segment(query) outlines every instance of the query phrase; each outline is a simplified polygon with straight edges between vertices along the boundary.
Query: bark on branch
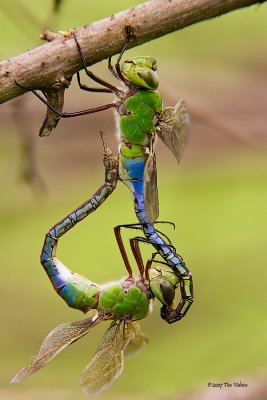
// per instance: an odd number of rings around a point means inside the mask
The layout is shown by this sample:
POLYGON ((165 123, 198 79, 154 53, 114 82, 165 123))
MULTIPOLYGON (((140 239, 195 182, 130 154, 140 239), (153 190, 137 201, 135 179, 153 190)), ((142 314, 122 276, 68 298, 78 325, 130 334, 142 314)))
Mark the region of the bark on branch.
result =
MULTIPOLYGON (((152 0, 118 13, 112 16, 77 29, 75 31, 88 64, 93 64, 120 52, 125 42, 125 25, 133 28, 135 37, 131 42, 129 47, 133 47, 193 24, 208 19, 216 17, 236 9, 267 1, 267 0, 152 0)), ((16 80, 25 86, 39 88, 48 89, 74 74, 82 68, 75 41, 71 36, 58 35, 54 40, 6 61, 0 62, 0 104, 23 93, 21 89, 16 86, 14 82, 16 80)))

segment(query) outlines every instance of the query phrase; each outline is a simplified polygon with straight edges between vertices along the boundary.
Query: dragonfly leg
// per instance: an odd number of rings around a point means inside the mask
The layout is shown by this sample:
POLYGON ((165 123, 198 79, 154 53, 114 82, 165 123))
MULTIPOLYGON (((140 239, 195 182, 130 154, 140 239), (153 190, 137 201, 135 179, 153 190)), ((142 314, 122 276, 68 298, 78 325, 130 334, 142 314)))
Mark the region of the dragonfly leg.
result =
POLYGON ((77 74, 77 78, 78 84, 80 88, 80 89, 91 92, 95 92, 110 93, 114 93, 108 88, 94 88, 88 87, 88 86, 81 83, 80 77, 80 73, 78 71, 77 74))
POLYGON ((109 57, 108 62, 108 68, 109 70, 116 79, 120 80, 120 79, 111 62, 112 58, 113 57, 109 57))
MULTIPOLYGON (((143 260, 141 254, 139 242, 150 244, 150 243, 147 238, 140 237, 136 236, 138 237, 131 238, 130 241, 131 248, 140 272, 140 274, 143 278, 148 279, 149 279, 148 272, 153 262, 156 262, 160 264, 165 265, 169 267, 168 263, 164 261, 155 260, 156 255, 160 254, 157 252, 152 254, 151 258, 147 261, 146 266, 146 268, 144 268, 143 260)), ((171 245, 169 246, 175 250, 174 246, 171 245)))
MULTIPOLYGON (((124 76, 121 71, 120 64, 121 59, 125 51, 126 51, 131 39, 131 38, 135 36, 132 27, 128 25, 125 26, 125 31, 127 38, 127 40, 124 46, 121 51, 117 60, 115 66, 116 73, 119 79, 125 83, 127 86, 128 82, 128 81, 124 76)), ((111 61, 109 63, 111 66, 111 61)), ((113 70, 113 67, 112 68, 113 70)))
POLYGON ((128 273, 130 279, 133 276, 132 269, 126 252, 124 244, 122 239, 121 232, 121 225, 114 227, 114 232, 119 249, 124 262, 124 264, 128 273))
MULTIPOLYGON (((98 77, 90 70, 88 68, 80 45, 75 35, 76 34, 73 34, 78 50, 84 70, 87 76, 96 82, 103 86, 107 89, 109 89, 105 91, 109 93, 114 93, 118 95, 120 92, 121 94, 121 90, 117 88, 113 85, 98 77)), ((78 78, 78 83, 79 81, 79 76, 78 78)), ((84 89, 87 90, 89 89, 84 89)))
MULTIPOLYGON (((145 277, 148 281, 149 279, 149 270, 151 267, 153 262, 156 262, 155 257, 159 254, 156 252, 154 253, 152 253, 151 257, 147 261, 145 271, 145 277)), ((160 261, 160 263, 161 263, 168 266, 169 265, 165 262, 160 261)))
POLYGON ((142 241, 143 238, 137 237, 135 237, 130 239, 130 245, 139 270, 141 278, 145 278, 144 274, 145 272, 144 264, 143 261, 140 249, 139 243, 140 239, 142 241))
POLYGON ((105 182, 91 198, 85 202, 79 207, 65 217, 51 228, 46 235, 40 258, 41 262, 55 290, 67 303, 70 307, 82 309, 84 311, 79 301, 79 296, 83 295, 83 289, 85 284, 87 290, 90 281, 87 280, 87 287, 85 282, 86 278, 80 279, 79 283, 81 288, 77 291, 75 287, 76 281, 78 274, 74 274, 56 258, 56 251, 58 240, 62 236, 82 220, 97 209, 107 198, 112 193, 116 186, 118 178, 118 161, 117 157, 113 157, 111 151, 107 148, 104 136, 102 132, 102 137, 104 145, 105 182))
MULTIPOLYGON (((143 231, 143 224, 141 223, 134 223, 130 224, 122 224, 117 227, 123 228, 143 231)), ((171 246, 174 248, 171 241, 168 236, 161 231, 157 229, 155 229, 155 231, 165 237, 170 245, 171 246)), ((174 228, 175 226, 176 225, 172 222, 168 221, 157 221, 153 224, 162 224, 164 223, 172 225, 174 228)), ((151 242, 144 240, 148 243, 150 243, 151 242)))
POLYGON ((41 101, 60 118, 70 118, 94 113, 103 111, 112 108, 118 108, 119 104, 115 102, 113 103, 109 103, 102 106, 96 107, 89 109, 73 112, 60 112, 44 98, 38 93, 36 89, 28 87, 24 87, 24 86, 15 81, 15 84, 19 87, 25 90, 30 91, 41 101))
MULTIPOLYGON (((122 238, 121 233, 121 228, 126 228, 130 229, 143 230, 143 224, 139 223, 136 223, 132 224, 125 224, 114 227, 114 231, 117 243, 125 265, 127 272, 128 270, 129 277, 132 277, 132 270, 127 254, 122 238)), ((156 230, 156 231, 160 233, 164 236, 166 237, 170 244, 170 246, 172 246, 170 241, 168 237, 160 231, 156 230)), ((139 271, 140 269, 140 273, 142 277, 144 272, 143 267, 140 266, 139 271)), ((136 257, 133 248, 132 249, 132 250, 138 266, 139 267, 139 262, 136 257)), ((141 240, 145 242, 150 243, 147 239, 143 238, 139 238, 140 242, 141 240)), ((168 223, 174 225, 172 222, 160 221, 157 222, 160 223, 168 223)))

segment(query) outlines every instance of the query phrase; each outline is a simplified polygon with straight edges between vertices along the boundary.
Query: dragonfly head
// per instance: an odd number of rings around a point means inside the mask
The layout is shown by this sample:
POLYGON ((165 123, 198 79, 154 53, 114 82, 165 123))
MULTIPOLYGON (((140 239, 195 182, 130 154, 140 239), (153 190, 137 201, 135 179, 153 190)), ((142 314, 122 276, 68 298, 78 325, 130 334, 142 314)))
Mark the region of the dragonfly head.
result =
POLYGON ((151 57, 145 56, 140 57, 136 57, 127 59, 121 64, 121 71, 130 82, 139 87, 148 89, 152 90, 156 90, 158 86, 159 82, 158 76, 156 71, 157 69, 157 64, 155 59, 151 57))
POLYGON ((177 275, 171 270, 159 266, 155 266, 157 267, 150 268, 148 273, 149 277, 150 284, 150 288, 154 296, 163 304, 167 305, 171 305, 173 301, 175 296, 175 292, 176 288, 179 283, 179 279, 177 275))

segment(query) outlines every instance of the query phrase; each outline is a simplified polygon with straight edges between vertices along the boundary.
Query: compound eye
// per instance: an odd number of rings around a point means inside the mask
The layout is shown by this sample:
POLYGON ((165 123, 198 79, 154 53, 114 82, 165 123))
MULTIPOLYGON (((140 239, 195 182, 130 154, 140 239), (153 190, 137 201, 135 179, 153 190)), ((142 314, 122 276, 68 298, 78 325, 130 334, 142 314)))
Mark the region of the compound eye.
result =
POLYGON ((166 282, 165 284, 163 283, 160 284, 160 288, 164 299, 166 304, 171 305, 174 299, 175 295, 175 290, 173 286, 169 283, 166 282))

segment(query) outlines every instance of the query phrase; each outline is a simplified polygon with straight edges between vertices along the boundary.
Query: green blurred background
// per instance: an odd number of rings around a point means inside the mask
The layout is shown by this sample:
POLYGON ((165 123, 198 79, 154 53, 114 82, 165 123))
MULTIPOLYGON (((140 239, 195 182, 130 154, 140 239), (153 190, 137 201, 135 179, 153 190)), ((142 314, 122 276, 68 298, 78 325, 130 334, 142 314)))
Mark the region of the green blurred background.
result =
MULTIPOLYGON (((101 399, 179 399, 194 391, 205 392, 208 382, 232 382, 237 379, 246 382, 264 379, 267 366, 266 334, 267 330, 266 262, 267 230, 267 164, 266 153, 267 105, 266 74, 267 4, 236 11, 216 19, 198 24, 131 50, 127 55, 152 55, 158 59, 161 91, 165 104, 174 104, 183 96, 187 101, 191 116, 191 135, 181 165, 177 166, 169 151, 159 142, 157 152, 160 207, 160 219, 175 221, 176 231, 164 227, 193 273, 196 300, 189 314, 182 322, 169 326, 159 317, 159 307, 142 323, 143 329, 150 339, 148 347, 126 361, 123 375, 101 399)), ((106 132, 110 146, 116 154, 117 146, 114 137, 114 119, 111 112, 61 122, 49 138, 39 138, 37 133, 46 110, 31 93, 1 106, 0 113, 1 235, 2 297, 0 342, 1 350, 0 399, 84 399, 79 387, 79 374, 91 357, 107 325, 100 326, 65 351, 48 366, 18 386, 10 386, 9 381, 18 370, 29 362, 45 335, 59 323, 82 319, 82 313, 67 308, 53 290, 38 261, 45 232, 61 218, 93 194, 103 182, 102 147, 98 133, 100 129, 106 132), (35 173, 46 190, 34 189, 20 178, 25 165, 22 150, 25 134, 35 146, 35 173)), ((116 224, 136 222, 129 192, 121 183, 102 207, 60 241, 57 255, 70 268, 97 282, 120 278, 125 273, 112 230, 116 224)), ((52 5, 50 1, 2 1, 0 7, 1 59, 8 58, 39 45, 38 36, 47 26, 52 5)), ((55 29, 64 30, 86 24, 137 4, 142 1, 107 1, 65 0, 55 29)), ((74 79, 65 99, 65 110, 72 111, 102 104, 109 99, 103 95, 80 92, 74 79)), ((105 62, 94 66, 94 71, 109 79, 105 62)), ((148 257, 152 249, 146 245, 143 256, 148 257)), ((124 233, 126 241, 132 233, 124 233)))

